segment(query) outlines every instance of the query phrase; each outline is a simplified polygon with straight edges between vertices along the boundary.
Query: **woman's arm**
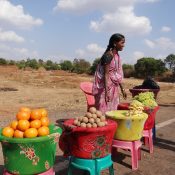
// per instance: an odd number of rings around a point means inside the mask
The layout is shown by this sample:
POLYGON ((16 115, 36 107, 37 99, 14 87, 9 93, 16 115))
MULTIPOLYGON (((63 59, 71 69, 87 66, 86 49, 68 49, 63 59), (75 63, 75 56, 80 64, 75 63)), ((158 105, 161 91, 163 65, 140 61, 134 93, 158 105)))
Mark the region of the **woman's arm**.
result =
POLYGON ((122 83, 119 83, 120 88, 124 99, 127 99, 127 95, 124 88, 123 87, 122 83))
POLYGON ((108 87, 109 73, 109 64, 105 64, 104 67, 104 76, 105 90, 105 97, 106 103, 110 101, 109 95, 108 92, 108 87))

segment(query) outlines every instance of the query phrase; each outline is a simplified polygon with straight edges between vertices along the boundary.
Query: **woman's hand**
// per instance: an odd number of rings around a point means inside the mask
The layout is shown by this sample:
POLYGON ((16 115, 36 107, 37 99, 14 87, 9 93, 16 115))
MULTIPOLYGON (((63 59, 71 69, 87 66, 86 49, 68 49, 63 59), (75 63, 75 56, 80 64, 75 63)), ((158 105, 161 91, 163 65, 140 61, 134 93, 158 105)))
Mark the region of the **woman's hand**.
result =
POLYGON ((106 105, 109 101, 110 103, 110 98, 108 94, 109 93, 105 93, 105 97, 106 105))
POLYGON ((127 99, 127 95, 125 89, 120 90, 122 91, 123 98, 126 100, 127 99))

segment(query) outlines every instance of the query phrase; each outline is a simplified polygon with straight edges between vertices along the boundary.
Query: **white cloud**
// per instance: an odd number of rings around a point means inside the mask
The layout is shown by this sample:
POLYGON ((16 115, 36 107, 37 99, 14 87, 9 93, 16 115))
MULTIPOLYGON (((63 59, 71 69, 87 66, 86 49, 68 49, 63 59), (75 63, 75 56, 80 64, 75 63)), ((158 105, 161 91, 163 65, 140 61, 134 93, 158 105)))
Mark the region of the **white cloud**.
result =
POLYGON ((77 49, 75 52, 77 56, 81 58, 85 56, 86 54, 84 50, 82 49, 77 49))
POLYGON ((8 41, 6 42, 14 42, 19 43, 24 42, 24 38, 20 36, 19 36, 13 31, 3 31, 0 27, 0 41, 4 42, 8 41))
POLYGON ((75 52, 78 57, 83 58, 81 57, 88 58, 92 57, 92 58, 96 57, 100 57, 103 53, 105 50, 106 49, 102 47, 95 43, 90 43, 92 44, 88 44, 85 49, 77 49, 75 52))
POLYGON ((91 11, 98 11, 96 10, 105 11, 115 11, 117 7, 133 5, 137 0, 103 0, 69 0, 58 0, 57 4, 54 8, 54 10, 59 10, 71 12, 80 13, 85 13, 91 11))
POLYGON ((153 49, 155 47, 155 43, 153 41, 146 39, 145 40, 145 44, 149 47, 153 49))
POLYGON ((76 13, 85 13, 91 11, 95 11, 99 10, 104 12, 108 11, 109 12, 114 11, 119 7, 133 6, 134 4, 139 3, 153 3, 158 1, 160 0, 94 0, 96 1, 92 0, 58 0, 57 4, 54 8, 55 11, 66 11, 76 13))
POLYGON ((13 25, 22 29, 28 29, 33 27, 34 26, 38 26, 43 24, 43 21, 41 19, 32 17, 32 16, 26 13, 24 13, 24 10, 22 5, 16 5, 16 6, 9 2, 10 1, 4 0, 0 0, 0 21, 1 23, 13 25))
POLYGON ((169 38, 165 37, 161 37, 155 40, 156 43, 156 46, 161 48, 163 50, 171 49, 175 49, 175 42, 174 42, 169 38))
POLYGON ((133 57, 135 61, 136 60, 144 57, 144 53, 140 51, 136 51, 133 53, 133 57))
POLYGON ((107 31, 113 32, 120 31, 125 34, 144 34, 149 33, 152 29, 149 19, 143 16, 138 17, 134 14, 133 7, 121 7, 114 13, 108 13, 103 16, 101 20, 97 21, 91 21, 90 28, 96 31, 96 32, 107 31))
MULTIPOLYGON (((95 31, 98 32, 114 32, 118 31, 125 34, 145 34, 149 33, 152 29, 152 27, 150 21, 147 17, 143 16, 137 16, 134 12, 134 7, 136 3, 143 3, 146 1, 142 0, 95 0, 97 1, 91 0, 58 0, 57 5, 54 9, 57 10, 65 11, 75 13, 85 13, 91 11, 95 11, 95 12, 99 11, 102 12, 102 17, 97 20, 92 20, 90 23, 90 28, 95 31)), ((147 0, 147 2, 155 2, 152 0, 147 0)))
POLYGON ((145 39, 145 41, 146 45, 150 47, 151 49, 155 48, 153 49, 159 49, 160 51, 164 50, 168 50, 166 51, 173 49, 175 49, 175 42, 174 42, 169 38, 165 37, 161 37, 157 39, 150 41, 152 40, 145 39))
POLYGON ((37 58, 38 56, 38 52, 34 50, 29 50, 26 48, 19 48, 11 47, 7 45, 3 44, 0 43, 0 51, 1 55, 0 56, 5 58, 8 59, 24 59, 30 57, 30 58, 33 57, 37 58))
POLYGON ((167 26, 163 26, 161 29, 162 32, 167 32, 171 31, 171 28, 167 26))
POLYGON ((104 52, 105 50, 105 49, 101 47, 97 44, 96 43, 92 43, 87 45, 87 50, 92 53, 100 54, 104 52))

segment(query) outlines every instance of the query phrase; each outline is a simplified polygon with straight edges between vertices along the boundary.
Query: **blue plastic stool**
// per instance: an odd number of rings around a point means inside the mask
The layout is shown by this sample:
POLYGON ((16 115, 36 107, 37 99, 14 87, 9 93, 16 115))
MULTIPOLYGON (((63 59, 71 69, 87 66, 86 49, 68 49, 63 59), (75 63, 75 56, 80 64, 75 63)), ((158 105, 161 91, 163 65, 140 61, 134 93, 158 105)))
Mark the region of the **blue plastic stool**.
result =
POLYGON ((73 157, 72 156, 69 163, 68 174, 68 175, 72 175, 72 169, 75 168, 88 171, 90 174, 91 175, 100 175, 100 172, 103 170, 107 168, 109 168, 109 173, 110 175, 114 175, 113 162, 111 158, 111 154, 107 156, 102 158, 96 159, 84 159, 73 157))

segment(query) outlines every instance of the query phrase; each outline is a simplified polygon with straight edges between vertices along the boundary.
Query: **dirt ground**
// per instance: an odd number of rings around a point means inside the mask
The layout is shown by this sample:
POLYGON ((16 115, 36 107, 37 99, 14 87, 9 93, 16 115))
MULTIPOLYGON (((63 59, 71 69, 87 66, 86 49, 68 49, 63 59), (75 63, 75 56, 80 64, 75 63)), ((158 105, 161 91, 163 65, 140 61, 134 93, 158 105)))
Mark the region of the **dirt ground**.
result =
MULTIPOLYGON (((4 127, 12 120, 13 120, 18 109, 22 106, 27 106, 33 108, 43 107, 48 110, 51 121, 54 122, 58 119, 63 118, 69 118, 83 115, 86 111, 86 99, 79 87, 80 82, 87 81, 92 81, 93 77, 85 75, 79 75, 62 71, 47 71, 40 69, 36 71, 28 69, 24 71, 20 70, 13 66, 9 67, 0 67, 0 127, 4 127)), ((116 158, 114 158, 114 167, 116 175, 166 175, 174 175, 175 169, 175 136, 174 132, 175 124, 173 122, 168 125, 162 127, 157 130, 157 136, 154 145, 154 154, 149 154, 148 150, 144 145, 141 153, 142 155, 141 160, 139 163, 139 170, 135 171, 131 171, 131 158, 129 153, 121 150, 116 158)), ((161 106, 156 116, 156 124, 172 119, 175 119, 175 84, 171 83, 164 83, 158 82, 161 89, 158 95, 157 103, 161 106)), ((67 171, 68 161, 62 157, 62 154, 58 147, 55 166, 55 170, 57 175, 65 175, 67 171)), ((140 85, 143 80, 133 79, 124 79, 124 83, 127 90, 128 97, 126 101, 121 98, 121 102, 129 102, 131 99, 131 95, 129 89, 136 85, 140 85)), ((1 149, 0 152, 0 174, 2 174, 3 168, 3 157, 1 149)), ((109 174, 106 170, 101 174, 109 174)), ((74 174, 80 174, 84 174, 80 172, 76 172, 74 174)))

